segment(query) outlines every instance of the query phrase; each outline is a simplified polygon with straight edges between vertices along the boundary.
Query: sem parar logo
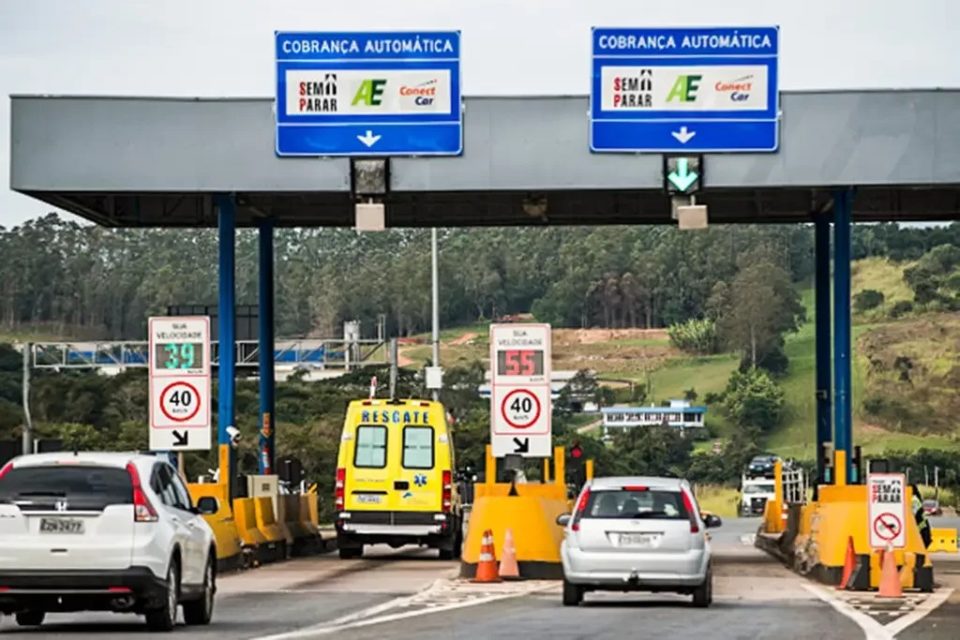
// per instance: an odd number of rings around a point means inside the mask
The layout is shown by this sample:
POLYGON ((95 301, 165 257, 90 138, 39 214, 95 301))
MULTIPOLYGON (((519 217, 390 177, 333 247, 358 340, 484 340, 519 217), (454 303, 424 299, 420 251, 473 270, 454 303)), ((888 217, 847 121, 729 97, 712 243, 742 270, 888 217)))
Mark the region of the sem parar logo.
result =
POLYGON ((367 106, 381 106, 384 92, 386 87, 387 79, 367 79, 362 81, 352 101, 352 105, 363 104, 367 106))
POLYGON ((680 75, 677 78, 667 97, 667 102, 671 102, 677 99, 681 102, 692 102, 696 101, 699 84, 702 79, 702 75, 680 75))

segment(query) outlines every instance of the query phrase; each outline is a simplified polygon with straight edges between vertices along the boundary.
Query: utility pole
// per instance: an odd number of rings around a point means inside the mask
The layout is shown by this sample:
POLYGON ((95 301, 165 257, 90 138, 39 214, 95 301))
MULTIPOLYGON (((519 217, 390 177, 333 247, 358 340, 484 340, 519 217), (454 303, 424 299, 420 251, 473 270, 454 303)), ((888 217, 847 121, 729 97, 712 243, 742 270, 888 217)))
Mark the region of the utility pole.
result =
POLYGON ((30 378, 30 365, 31 347, 30 343, 23 343, 22 352, 23 373, 22 384, 22 404, 24 416, 24 428, 22 438, 22 451, 23 455, 28 455, 33 453, 33 428, 29 404, 30 378))
POLYGON ((390 392, 390 400, 396 400, 396 392, 398 372, 398 343, 397 338, 392 338, 390 344, 390 378, 389 382, 390 392))
MULTIPOLYGON (((432 274, 432 363, 433 367, 440 367, 439 341, 439 294, 438 271, 438 239, 437 230, 434 226, 431 230, 432 274)), ((434 401, 439 401, 439 389, 433 389, 432 396, 434 401)))

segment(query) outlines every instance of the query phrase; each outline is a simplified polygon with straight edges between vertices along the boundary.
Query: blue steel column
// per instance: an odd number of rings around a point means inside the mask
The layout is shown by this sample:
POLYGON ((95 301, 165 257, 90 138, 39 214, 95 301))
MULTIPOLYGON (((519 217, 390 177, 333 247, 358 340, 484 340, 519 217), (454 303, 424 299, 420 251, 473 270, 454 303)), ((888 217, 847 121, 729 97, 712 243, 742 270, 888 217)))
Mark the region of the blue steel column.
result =
POLYGON ((831 335, 830 324, 831 318, 830 299, 830 219, 825 213, 815 216, 815 300, 816 372, 816 439, 817 473, 818 483, 825 482, 829 479, 824 477, 826 462, 823 455, 824 443, 832 441, 831 392, 831 335))
POLYGON ((852 374, 851 351, 851 226, 852 192, 848 190, 836 192, 834 196, 834 369, 835 449, 845 451, 846 477, 848 483, 855 479, 849 474, 852 451, 852 397, 851 380, 852 374))
POLYGON ((221 454, 220 478, 228 485, 230 498, 235 497, 236 469, 236 455, 227 430, 234 425, 235 413, 235 248, 236 223, 235 204, 230 196, 219 196, 216 200, 219 230, 218 315, 219 368, 218 373, 219 390, 218 395, 218 442, 221 454), (227 462, 225 469, 223 461, 227 462))
POLYGON ((262 220, 259 226, 259 374, 260 414, 259 465, 259 474, 264 475, 275 474, 275 434, 274 325, 274 225, 272 220, 262 220))

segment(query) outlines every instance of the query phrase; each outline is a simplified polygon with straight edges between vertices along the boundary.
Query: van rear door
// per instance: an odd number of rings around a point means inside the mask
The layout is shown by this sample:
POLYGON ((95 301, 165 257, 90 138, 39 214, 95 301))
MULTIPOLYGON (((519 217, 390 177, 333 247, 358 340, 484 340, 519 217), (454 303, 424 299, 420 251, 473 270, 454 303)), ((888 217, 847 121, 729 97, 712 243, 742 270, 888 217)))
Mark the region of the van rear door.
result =
POLYGON ((345 510, 350 511, 388 511, 393 509, 390 503, 393 490, 391 478, 395 476, 391 472, 389 461, 389 450, 392 438, 387 425, 381 424, 359 424, 353 433, 353 448, 349 453, 353 458, 344 462, 348 465, 345 490, 345 510))
POLYGON ((398 505, 394 508, 409 511, 420 511, 437 512, 441 511, 442 492, 442 477, 437 458, 436 429, 429 425, 408 425, 402 427, 398 449, 400 472, 398 476, 400 480, 393 495, 398 505))

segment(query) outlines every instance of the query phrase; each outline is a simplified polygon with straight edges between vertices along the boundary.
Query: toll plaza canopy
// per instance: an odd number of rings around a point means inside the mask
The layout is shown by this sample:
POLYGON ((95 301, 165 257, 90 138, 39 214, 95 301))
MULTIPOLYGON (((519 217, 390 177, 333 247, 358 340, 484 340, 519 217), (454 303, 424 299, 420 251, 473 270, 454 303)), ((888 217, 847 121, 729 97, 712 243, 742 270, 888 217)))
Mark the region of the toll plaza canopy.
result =
MULTIPOLYGON (((275 153, 274 99, 199 99, 16 96, 12 98, 11 188, 108 227, 184 227, 217 225, 215 194, 235 194, 237 225, 247 226, 269 217, 279 226, 353 226, 354 209, 349 158, 280 158, 275 153)), ((696 201, 709 206, 711 222, 808 222, 811 213, 828 209, 835 189, 854 186, 853 221, 960 219, 960 90, 782 92, 779 152, 704 155, 703 188, 696 201)), ((384 197, 388 227, 559 224, 670 223, 672 214, 664 186, 661 154, 591 154, 588 144, 588 97, 489 97, 465 99, 464 152, 458 157, 393 158, 389 164, 390 192, 384 197)))

